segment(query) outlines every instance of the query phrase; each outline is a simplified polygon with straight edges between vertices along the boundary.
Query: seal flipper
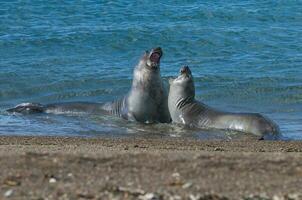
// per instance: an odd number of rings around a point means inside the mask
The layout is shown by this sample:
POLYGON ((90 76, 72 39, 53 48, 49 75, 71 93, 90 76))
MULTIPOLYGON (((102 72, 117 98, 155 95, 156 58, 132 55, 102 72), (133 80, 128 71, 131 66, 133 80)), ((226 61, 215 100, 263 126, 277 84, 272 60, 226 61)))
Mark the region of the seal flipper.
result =
POLYGON ((40 113, 41 113, 45 111, 45 107, 41 104, 37 103, 23 103, 21 104, 20 104, 13 108, 7 110, 7 112, 12 112, 25 114, 40 113))
POLYGON ((103 104, 101 103, 78 102, 77 102, 67 102, 63 103, 59 103, 47 104, 43 105, 38 103, 24 103, 20 104, 13 108, 7 110, 7 112, 21 113, 24 114, 45 113, 59 114, 78 113, 102 114, 106 114, 106 112, 102 107, 103 104))

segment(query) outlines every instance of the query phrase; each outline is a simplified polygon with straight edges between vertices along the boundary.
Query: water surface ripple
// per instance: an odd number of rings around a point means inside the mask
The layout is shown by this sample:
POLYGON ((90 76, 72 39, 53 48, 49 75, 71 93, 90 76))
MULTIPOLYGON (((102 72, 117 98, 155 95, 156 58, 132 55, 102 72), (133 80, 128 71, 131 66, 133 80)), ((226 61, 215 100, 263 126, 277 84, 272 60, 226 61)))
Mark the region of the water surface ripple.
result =
POLYGON ((112 100, 127 92, 131 83, 133 67, 144 50, 160 45, 164 51, 161 72, 165 80, 176 75, 181 65, 188 64, 191 68, 196 81, 197 98, 212 106, 229 111, 261 112, 276 121, 279 125, 285 138, 290 139, 302 139, 302 1, 283 1, 192 1, 97 1, 93 0, 85 1, 12 1, 0 1, 0 119, 0 134, 23 135, 81 135, 85 136, 110 135, 116 136, 121 135, 168 135, 172 136, 204 138, 220 137, 218 133, 211 133, 195 130, 185 130, 181 127, 170 125, 143 126, 101 116, 56 116, 52 115, 16 116, 7 114, 4 110, 20 102, 39 102, 44 103, 68 101, 107 101, 112 100))

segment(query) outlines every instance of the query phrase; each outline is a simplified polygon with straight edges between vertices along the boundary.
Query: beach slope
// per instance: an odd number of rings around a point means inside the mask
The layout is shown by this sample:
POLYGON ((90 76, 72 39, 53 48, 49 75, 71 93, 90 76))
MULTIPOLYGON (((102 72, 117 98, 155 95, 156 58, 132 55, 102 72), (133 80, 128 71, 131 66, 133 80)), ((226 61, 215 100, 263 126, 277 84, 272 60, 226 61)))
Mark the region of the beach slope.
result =
POLYGON ((185 139, 152 139, 130 138, 78 138, 56 137, 14 137, 0 136, 0 199, 153 199, 267 199, 301 199, 302 171, 302 142, 270 141, 245 140, 239 141, 205 141, 185 139))

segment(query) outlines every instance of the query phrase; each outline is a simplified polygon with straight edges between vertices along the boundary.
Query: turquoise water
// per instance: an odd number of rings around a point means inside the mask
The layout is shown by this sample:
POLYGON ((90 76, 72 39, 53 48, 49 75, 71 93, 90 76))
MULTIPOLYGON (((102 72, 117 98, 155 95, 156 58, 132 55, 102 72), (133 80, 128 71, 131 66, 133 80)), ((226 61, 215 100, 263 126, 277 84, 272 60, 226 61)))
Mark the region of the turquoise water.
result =
POLYGON ((102 102, 112 100, 125 94, 130 87, 133 68, 143 51, 159 45, 163 48, 164 54, 161 64, 161 72, 164 79, 176 76, 181 65, 188 64, 192 70, 195 78, 197 98, 205 103, 220 109, 231 111, 260 112, 271 118, 278 123, 285 139, 302 139, 302 1, 164 1, 93 1, 0 1, 0 135, 69 135, 96 136, 101 135, 126 136, 130 135, 192 137, 201 138, 224 137, 221 133, 206 132, 198 130, 189 130, 173 125, 156 125, 148 126, 131 123, 110 117, 77 115, 70 116, 56 115, 10 115, 3 110, 22 102, 38 102, 45 103, 69 101, 97 101, 102 102))

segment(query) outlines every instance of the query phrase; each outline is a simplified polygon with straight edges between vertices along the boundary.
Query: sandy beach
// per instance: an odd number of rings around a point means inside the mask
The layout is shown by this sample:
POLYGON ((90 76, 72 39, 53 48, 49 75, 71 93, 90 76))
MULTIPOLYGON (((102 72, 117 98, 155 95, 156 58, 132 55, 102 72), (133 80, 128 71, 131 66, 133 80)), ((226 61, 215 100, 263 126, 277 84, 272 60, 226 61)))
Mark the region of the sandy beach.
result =
POLYGON ((0 143, 0 187, 1 199, 153 199, 301 199, 302 171, 302 142, 243 140, 229 141, 202 141, 186 139, 152 139, 130 138, 90 138, 46 137, 18 137, 0 136, 0 143))

